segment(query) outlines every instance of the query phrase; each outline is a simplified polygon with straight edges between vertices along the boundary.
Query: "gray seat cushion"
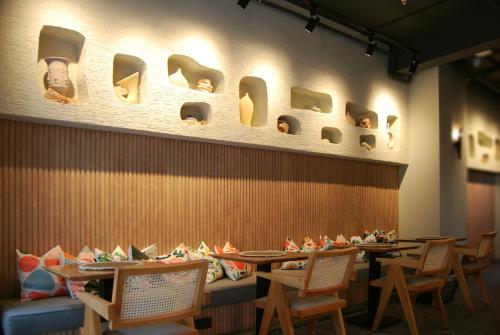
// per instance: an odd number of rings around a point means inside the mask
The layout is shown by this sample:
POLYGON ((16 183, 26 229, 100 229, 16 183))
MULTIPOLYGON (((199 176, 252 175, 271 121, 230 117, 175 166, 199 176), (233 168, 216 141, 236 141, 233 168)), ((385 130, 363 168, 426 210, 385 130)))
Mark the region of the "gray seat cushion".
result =
POLYGON ((254 300, 256 297, 256 277, 254 273, 251 276, 237 281, 234 281, 228 278, 221 279, 206 285, 205 291, 210 294, 210 307, 221 306, 219 305, 235 304, 254 300))
POLYGON ((56 297, 25 302, 21 302, 15 299, 0 300, 0 312, 2 320, 2 329, 4 335, 20 335, 39 334, 45 332, 56 331, 68 329, 74 329, 82 326, 84 317, 84 304, 78 300, 65 297, 56 297))
POLYGON ((146 334, 151 335, 172 335, 186 333, 193 330, 192 329, 179 324, 173 323, 166 324, 162 324, 142 327, 122 329, 118 330, 110 331, 108 330, 103 332, 104 335, 142 335, 146 334))

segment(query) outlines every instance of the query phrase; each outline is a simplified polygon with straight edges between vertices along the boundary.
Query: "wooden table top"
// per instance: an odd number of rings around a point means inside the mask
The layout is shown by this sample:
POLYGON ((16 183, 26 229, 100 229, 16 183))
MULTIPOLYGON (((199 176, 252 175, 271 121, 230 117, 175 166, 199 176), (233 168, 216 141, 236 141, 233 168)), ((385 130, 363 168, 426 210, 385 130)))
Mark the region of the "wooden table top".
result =
POLYGON ((240 256, 239 254, 235 253, 230 253, 214 254, 213 256, 216 258, 235 261, 253 264, 265 264, 281 262, 303 260, 308 259, 310 253, 302 252, 288 252, 287 255, 283 256, 259 257, 240 256))
MULTIPOLYGON (((49 272, 70 280, 77 281, 83 281, 105 279, 110 279, 114 278, 115 270, 82 270, 79 268, 79 264, 71 264, 69 265, 45 266, 44 269, 49 272)), ((160 262, 143 262, 131 266, 152 267, 156 267, 160 264, 165 264, 160 262)), ((129 267, 132 265, 123 265, 129 267)))
POLYGON ((395 244, 391 246, 376 246, 376 243, 372 243, 375 245, 373 246, 366 246, 368 245, 360 246, 356 246, 361 250, 367 252, 378 253, 382 253, 396 251, 408 250, 417 249, 421 247, 421 245, 406 245, 402 246, 397 244, 395 244))
MULTIPOLYGON (((401 238, 397 239, 397 242, 411 242, 424 243, 431 240, 438 240, 436 239, 430 239, 415 237, 417 238, 401 238)), ((455 238, 458 242, 467 240, 467 238, 465 237, 448 237, 442 236, 445 238, 455 238)))

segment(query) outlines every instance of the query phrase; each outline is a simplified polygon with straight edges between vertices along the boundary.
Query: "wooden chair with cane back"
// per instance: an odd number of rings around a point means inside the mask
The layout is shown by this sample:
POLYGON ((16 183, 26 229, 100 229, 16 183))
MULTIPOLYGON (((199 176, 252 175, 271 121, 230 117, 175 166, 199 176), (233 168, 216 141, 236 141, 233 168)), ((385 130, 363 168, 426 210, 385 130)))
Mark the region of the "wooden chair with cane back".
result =
POLYGON ((408 257, 386 258, 376 258, 383 265, 388 265, 388 271, 387 276, 372 282, 371 285, 378 286, 382 288, 380 299, 372 330, 377 331, 380 325, 384 312, 394 288, 396 288, 408 324, 412 335, 416 335, 419 333, 415 317, 412 297, 424 292, 433 292, 435 304, 439 309, 442 323, 444 328, 448 330, 448 322, 441 294, 442 289, 446 283, 446 279, 441 277, 449 265, 455 241, 455 239, 450 238, 448 239, 427 241, 423 248, 423 251, 420 259, 408 257), (408 268, 417 270, 413 276, 405 276, 403 272, 403 268, 408 268))
POLYGON ((294 334, 292 318, 309 319, 308 330, 312 331, 316 320, 320 315, 331 314, 333 323, 337 334, 346 334, 341 309, 346 306, 346 301, 339 298, 338 292, 348 288, 356 256, 358 252, 358 248, 349 248, 340 250, 311 252, 308 259, 306 270, 300 275, 292 274, 257 272, 257 276, 265 278, 271 281, 268 296, 257 300, 256 307, 264 309, 262 321, 259 334, 268 334, 273 316, 276 312, 279 319, 283 334, 294 334), (288 291, 286 287, 296 288, 296 291, 288 291))
POLYGON ((479 242, 477 245, 456 245, 456 249, 465 256, 463 260, 462 266, 465 276, 474 276, 481 293, 484 304, 489 304, 489 299, 487 290, 482 273, 487 267, 487 259, 493 254, 496 232, 490 232, 488 233, 483 233, 479 242))
POLYGON ((149 334, 199 334, 194 327, 194 316, 200 313, 208 264, 206 260, 177 264, 164 264, 160 263, 156 266, 143 267, 138 265, 117 268, 115 271, 112 301, 105 300, 95 295, 85 292, 77 293, 78 298, 85 303, 85 317, 81 335, 110 334, 116 335, 149 334), (109 322, 109 330, 102 331, 101 322, 101 317, 109 322))

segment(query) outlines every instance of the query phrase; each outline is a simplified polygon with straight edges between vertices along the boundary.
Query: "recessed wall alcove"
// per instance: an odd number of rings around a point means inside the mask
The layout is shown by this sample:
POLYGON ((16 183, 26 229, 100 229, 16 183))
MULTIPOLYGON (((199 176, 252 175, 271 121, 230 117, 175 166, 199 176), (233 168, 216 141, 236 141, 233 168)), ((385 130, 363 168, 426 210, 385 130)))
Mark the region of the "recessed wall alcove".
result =
POLYGON ((224 93, 224 76, 221 71, 207 67, 199 63, 190 57, 183 55, 175 54, 168 57, 168 73, 170 81, 176 85, 183 87, 183 77, 186 83, 186 87, 195 90, 207 92, 207 90, 199 87, 199 81, 206 79, 210 80, 210 84, 213 88, 211 93, 224 93))
POLYGON ((297 135, 301 134, 301 125, 299 121, 295 117, 288 115, 282 115, 277 119, 277 123, 276 125, 277 127, 281 119, 289 124, 289 130, 287 134, 293 135, 297 135))
POLYGON ((45 59, 49 57, 60 57, 68 59, 68 90, 64 95, 70 99, 70 103, 84 103, 88 101, 88 94, 87 87, 84 77, 85 55, 84 51, 86 38, 80 33, 76 31, 56 26, 43 26, 40 32, 38 50, 38 65, 40 73, 42 92, 43 96, 48 88, 48 67, 45 59))
POLYGON ((246 76, 241 79, 239 84, 240 114, 240 122, 253 127, 265 126, 267 123, 268 105, 267 86, 265 81, 261 78, 249 76, 246 76), (249 100, 244 96, 248 93, 248 97, 253 105, 253 114, 250 110, 245 110, 246 106, 242 101, 242 99, 249 100))
POLYGON ((330 143, 336 144, 340 144, 342 141, 342 133, 338 128, 332 127, 323 127, 321 131, 321 136, 322 140, 326 140, 330 143))
POLYGON ((475 142, 474 135, 470 134, 468 136, 468 141, 469 155, 470 157, 474 157, 475 155, 475 142))
POLYGON ((359 139, 360 146, 365 149, 367 150, 371 150, 375 148, 376 146, 376 137, 373 135, 361 135, 359 139))
MULTIPOLYGON (((378 129, 378 114, 360 105, 356 104, 352 102, 347 102, 346 107, 346 117, 347 123, 351 125, 356 127, 360 127, 360 124, 363 118, 368 117, 371 122, 371 129, 378 129)), ((389 122, 389 117, 387 121, 389 122)))
POLYGON ((202 102, 189 102, 183 104, 180 111, 180 115, 181 119, 188 123, 203 125, 207 124, 210 120, 212 111, 210 105, 206 103, 202 102))
POLYGON ((120 101, 131 103, 139 103, 143 101, 145 96, 145 85, 144 85, 146 74, 146 65, 143 60, 134 56, 122 54, 116 54, 113 61, 113 75, 112 82, 115 94, 120 101))
POLYGON ((500 139, 496 139, 495 142, 495 159, 498 161, 500 161, 500 139))
POLYGON ((387 115, 386 130, 387 134, 386 135, 386 144, 388 148, 392 150, 395 146, 396 136, 395 134, 399 134, 399 119, 397 116, 393 115, 389 115, 388 117, 387 115))
POLYGON ((328 113, 332 112, 332 99, 330 95, 325 93, 310 90, 300 87, 291 87, 291 107, 295 109, 309 110, 315 112, 328 113))
POLYGON ((485 133, 482 131, 478 131, 478 145, 482 147, 488 148, 492 148, 493 146, 493 139, 485 133))

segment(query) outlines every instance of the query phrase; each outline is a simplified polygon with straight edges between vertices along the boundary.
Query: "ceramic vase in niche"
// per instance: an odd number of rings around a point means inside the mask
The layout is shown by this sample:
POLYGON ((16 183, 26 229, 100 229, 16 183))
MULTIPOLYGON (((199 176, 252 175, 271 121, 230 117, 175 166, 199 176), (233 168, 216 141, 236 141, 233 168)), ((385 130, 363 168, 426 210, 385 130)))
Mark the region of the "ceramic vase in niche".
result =
POLYGON ((252 119, 254 111, 254 104, 248 93, 244 93, 246 94, 241 98, 240 99, 240 122, 245 125, 250 126, 251 126, 252 119))
POLYGON ((138 103, 139 93, 139 72, 136 72, 131 75, 122 79, 117 82, 117 86, 114 87, 116 94, 120 100, 131 103, 138 103))
POLYGON ((183 74, 181 68, 179 67, 176 72, 169 76, 170 81, 176 85, 181 87, 188 88, 189 88, 189 83, 183 74))
POLYGON ((48 66, 48 88, 53 90, 62 95, 65 96, 69 88, 69 84, 68 71, 69 60, 65 58, 61 57, 46 57, 45 60, 48 66))
POLYGON ((210 93, 214 92, 213 91, 213 87, 210 79, 200 79, 198 81, 196 89, 199 91, 210 93))

